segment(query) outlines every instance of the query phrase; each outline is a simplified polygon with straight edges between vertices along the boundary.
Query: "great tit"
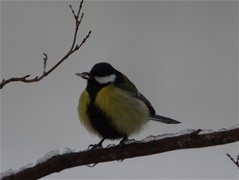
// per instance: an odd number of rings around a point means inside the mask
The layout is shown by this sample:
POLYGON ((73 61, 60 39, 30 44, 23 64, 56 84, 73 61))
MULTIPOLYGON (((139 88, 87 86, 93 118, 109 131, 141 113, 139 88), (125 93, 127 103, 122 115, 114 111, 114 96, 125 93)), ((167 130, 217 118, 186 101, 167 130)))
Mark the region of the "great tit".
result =
POLYGON ((134 84, 123 74, 112 67, 109 63, 103 62, 94 65, 90 72, 77 73, 75 74, 87 80, 87 84, 86 88, 82 93, 79 100, 78 109, 79 118, 89 132, 97 135, 102 139, 98 144, 92 146, 102 146, 103 141, 106 139, 122 139, 120 143, 121 145, 131 135, 140 131, 148 120, 152 120, 170 124, 176 124, 180 122, 164 116, 156 115, 154 109, 149 101, 139 92, 134 84))

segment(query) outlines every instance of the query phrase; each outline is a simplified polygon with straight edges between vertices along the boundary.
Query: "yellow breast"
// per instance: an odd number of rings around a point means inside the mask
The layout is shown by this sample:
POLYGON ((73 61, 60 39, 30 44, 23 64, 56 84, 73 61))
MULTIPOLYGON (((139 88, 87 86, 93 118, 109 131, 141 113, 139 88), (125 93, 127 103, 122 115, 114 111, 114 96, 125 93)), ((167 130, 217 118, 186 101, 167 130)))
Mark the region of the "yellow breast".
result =
MULTIPOLYGON (((122 90, 113 86, 114 85, 108 85, 100 90, 97 94, 95 101, 95 103, 106 115, 111 121, 110 123, 120 132, 125 135, 129 136, 138 132, 142 129, 143 125, 148 121, 149 117, 149 111, 145 103, 138 99, 132 96, 132 94, 126 93, 122 90)), ((87 107, 90 102, 90 98, 88 93, 85 89, 82 94, 79 101, 78 109, 79 117, 83 125, 87 128, 89 132, 96 134, 100 136, 98 132, 94 129, 89 119, 87 112, 87 107)))
POLYGON ((111 118, 112 122, 112 124, 116 127, 118 131, 123 133, 124 134, 130 135, 138 132, 148 120, 149 114, 148 108, 147 107, 144 102, 132 96, 132 94, 126 93, 122 90, 118 88, 114 87, 114 85, 108 85, 100 90, 96 97, 95 103, 102 111, 106 113, 107 116, 111 118))
POLYGON ((78 112, 79 118, 82 124, 85 126, 87 130, 91 133, 98 134, 96 135, 100 136, 98 133, 93 127, 88 116, 87 109, 88 106, 90 102, 90 98, 88 92, 85 90, 84 90, 81 95, 79 100, 78 107, 78 112))

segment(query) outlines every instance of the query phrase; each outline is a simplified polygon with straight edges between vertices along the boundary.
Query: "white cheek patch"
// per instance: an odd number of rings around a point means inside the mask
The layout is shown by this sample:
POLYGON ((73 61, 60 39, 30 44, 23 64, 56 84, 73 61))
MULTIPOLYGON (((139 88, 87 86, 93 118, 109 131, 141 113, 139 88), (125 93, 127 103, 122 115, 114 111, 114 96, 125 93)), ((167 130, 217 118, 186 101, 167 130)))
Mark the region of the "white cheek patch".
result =
POLYGON ((95 79, 98 83, 102 84, 113 83, 115 81, 116 77, 116 75, 114 74, 112 74, 108 76, 100 77, 96 76, 95 79))

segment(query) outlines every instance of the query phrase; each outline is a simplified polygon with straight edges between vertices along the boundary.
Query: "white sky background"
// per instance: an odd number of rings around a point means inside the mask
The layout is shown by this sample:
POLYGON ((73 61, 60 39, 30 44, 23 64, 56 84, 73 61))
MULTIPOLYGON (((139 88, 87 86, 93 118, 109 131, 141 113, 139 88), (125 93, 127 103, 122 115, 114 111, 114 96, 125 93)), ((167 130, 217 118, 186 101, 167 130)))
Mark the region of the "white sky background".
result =
MULTIPOLYGON (((48 77, 37 83, 28 84, 20 83, 12 83, 5 86, 1 91, 1 171, 5 171, 10 168, 17 169, 29 163, 34 163, 50 150, 59 149, 62 153, 67 147, 76 151, 84 150, 90 144, 99 142, 99 138, 88 134, 78 119, 77 109, 78 99, 86 84, 85 80, 73 75, 78 72, 89 71, 94 64, 101 61, 107 61, 130 78, 138 88, 153 104, 158 114, 164 115, 182 121, 181 125, 168 125, 155 122, 149 122, 146 128, 138 135, 131 137, 139 140, 151 135, 156 135, 168 133, 175 133, 185 129, 212 129, 229 128, 238 123, 238 2, 226 1, 217 2, 209 1, 194 2, 190 1, 145 2, 101 1, 85 1, 83 8, 85 16, 81 25, 78 40, 79 44, 90 29, 93 33, 83 47, 73 55, 48 77)), ((71 45, 74 29, 74 20, 69 7, 70 3, 76 11, 79 2, 41 1, 34 2, 12 1, 1 1, 1 78, 19 77, 28 74, 41 75, 43 66, 42 53, 48 53, 48 69, 66 54, 71 45)), ((149 156, 127 159, 122 162, 112 162, 99 164, 92 168, 84 166, 71 169, 48 176, 42 179, 78 179, 95 178, 99 179, 112 178, 147 179, 145 178, 171 179, 238 179, 238 170, 225 154, 229 153, 235 158, 238 153, 238 142, 228 145, 197 149, 175 151, 149 156)), ((106 141, 104 145, 117 142, 106 141)))

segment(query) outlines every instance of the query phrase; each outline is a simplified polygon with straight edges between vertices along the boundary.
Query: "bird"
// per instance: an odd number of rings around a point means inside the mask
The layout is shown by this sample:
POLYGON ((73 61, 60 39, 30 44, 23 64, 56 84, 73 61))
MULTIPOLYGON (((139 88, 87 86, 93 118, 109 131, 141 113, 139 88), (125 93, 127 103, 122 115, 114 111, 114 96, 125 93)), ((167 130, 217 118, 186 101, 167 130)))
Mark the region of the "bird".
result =
POLYGON ((155 110, 149 101, 141 94, 133 83, 126 76, 116 69, 110 64, 106 62, 101 62, 96 64, 95 64, 89 72, 76 73, 76 75, 81 77, 87 81, 87 84, 79 99, 78 108, 78 113, 80 121, 91 134, 98 135, 101 139, 99 143, 94 145, 89 145, 94 148, 98 147, 102 147, 102 144, 105 139, 114 140, 121 139, 120 144, 124 144, 127 140, 129 136, 140 132, 148 121, 151 120, 169 124, 177 124, 182 122, 156 114, 155 110))

